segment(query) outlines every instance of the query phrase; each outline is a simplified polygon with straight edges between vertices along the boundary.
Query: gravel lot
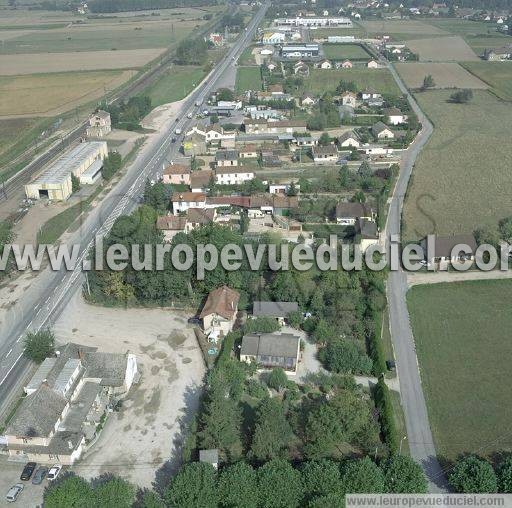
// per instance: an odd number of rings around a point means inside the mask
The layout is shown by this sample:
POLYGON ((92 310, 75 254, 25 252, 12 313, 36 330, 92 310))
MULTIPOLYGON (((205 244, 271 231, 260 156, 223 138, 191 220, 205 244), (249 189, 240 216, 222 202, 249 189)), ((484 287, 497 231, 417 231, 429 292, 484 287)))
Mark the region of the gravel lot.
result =
POLYGON ((136 353, 141 377, 140 384, 133 386, 123 404, 121 411, 110 415, 97 442, 72 469, 82 476, 94 477, 107 472, 115 473, 142 487, 149 487, 155 479, 155 471, 160 470, 157 478, 165 483, 168 476, 179 464, 179 451, 183 440, 182 431, 184 426, 196 412, 205 370, 203 360, 192 329, 186 324, 187 315, 170 309, 110 309, 86 304, 80 295, 75 295, 54 327, 58 341, 72 341, 86 345, 99 347, 103 351, 136 353))

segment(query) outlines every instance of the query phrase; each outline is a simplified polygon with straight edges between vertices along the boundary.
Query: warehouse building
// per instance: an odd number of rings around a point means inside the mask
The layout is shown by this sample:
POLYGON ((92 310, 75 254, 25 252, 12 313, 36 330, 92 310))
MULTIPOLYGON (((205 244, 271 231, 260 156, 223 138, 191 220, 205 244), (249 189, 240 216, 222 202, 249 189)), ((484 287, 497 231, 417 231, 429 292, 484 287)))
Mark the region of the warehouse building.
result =
POLYGON ((25 185, 25 192, 28 199, 35 199, 64 200, 68 199, 72 192, 72 174, 80 179, 80 183, 85 184, 91 184, 98 180, 101 175, 101 171, 103 164, 103 160, 108 154, 107 143, 103 141, 95 141, 82 143, 68 151, 48 166, 43 173, 29 183, 25 185))

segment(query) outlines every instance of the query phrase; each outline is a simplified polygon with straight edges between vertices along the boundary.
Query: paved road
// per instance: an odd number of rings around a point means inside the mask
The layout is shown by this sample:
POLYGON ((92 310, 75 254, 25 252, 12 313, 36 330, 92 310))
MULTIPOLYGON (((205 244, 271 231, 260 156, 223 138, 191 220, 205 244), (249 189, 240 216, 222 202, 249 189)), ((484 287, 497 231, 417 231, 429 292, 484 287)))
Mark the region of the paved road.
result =
MULTIPOLYGON (((402 270, 390 272, 387 286, 390 321, 390 328, 396 360, 397 370, 400 381, 402 405, 404 410, 410 454, 422 467, 429 481, 430 492, 443 492, 447 490, 446 478, 438 461, 429 422, 425 399, 422 388, 415 347, 406 301, 407 285, 407 275, 402 270)), ((400 172, 391 201, 386 226, 386 237, 400 234, 401 217, 404 198, 415 161, 417 156, 430 137, 433 131, 432 125, 411 96, 391 64, 389 68, 403 93, 407 95, 410 103, 423 128, 409 149, 403 152, 400 172)))
POLYGON ((134 162, 129 165, 123 178, 100 204, 89 213, 78 231, 74 232, 67 241, 67 245, 80 245, 80 253, 75 271, 63 270, 56 272, 46 269, 38 275, 19 301, 10 309, 0 327, 0 412, 13 391, 27 372, 31 364, 23 356, 23 338, 27 331, 36 331, 52 324, 59 315, 73 294, 82 287, 83 281, 82 265, 87 253, 97 237, 106 235, 118 217, 131 211, 137 206, 138 197, 142 194, 146 180, 151 179, 161 172, 164 165, 178 154, 179 146, 171 142, 176 128, 186 129, 194 121, 187 118, 188 113, 196 114, 200 108, 194 104, 204 102, 211 92, 217 88, 219 80, 226 72, 231 73, 238 57, 249 42, 268 8, 268 4, 264 4, 252 20, 245 31, 226 55, 183 104, 178 121, 169 121, 165 128, 148 142, 141 150, 134 162))

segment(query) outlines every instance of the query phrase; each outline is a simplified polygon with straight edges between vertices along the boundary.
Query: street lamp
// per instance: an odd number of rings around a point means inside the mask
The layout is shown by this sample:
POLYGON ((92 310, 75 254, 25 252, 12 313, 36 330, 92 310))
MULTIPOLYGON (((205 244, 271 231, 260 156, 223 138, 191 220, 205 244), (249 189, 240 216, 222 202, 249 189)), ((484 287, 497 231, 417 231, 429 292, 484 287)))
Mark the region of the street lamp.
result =
POLYGON ((402 445, 403 441, 407 439, 407 437, 405 434, 400 441, 399 452, 400 456, 401 455, 402 445))

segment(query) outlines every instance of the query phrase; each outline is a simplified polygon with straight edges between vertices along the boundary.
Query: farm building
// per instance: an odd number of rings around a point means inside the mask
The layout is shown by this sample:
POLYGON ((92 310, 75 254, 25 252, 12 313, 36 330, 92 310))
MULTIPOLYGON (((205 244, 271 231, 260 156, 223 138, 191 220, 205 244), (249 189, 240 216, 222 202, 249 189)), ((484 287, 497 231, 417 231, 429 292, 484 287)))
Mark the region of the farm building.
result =
POLYGON ((93 184, 101 175, 101 170, 103 166, 103 160, 108 154, 107 143, 102 141, 82 143, 65 153, 47 167, 43 173, 32 181, 25 185, 25 192, 28 199, 38 199, 47 198, 51 200, 64 200, 68 199, 72 192, 72 174, 79 179, 82 184, 93 184))

